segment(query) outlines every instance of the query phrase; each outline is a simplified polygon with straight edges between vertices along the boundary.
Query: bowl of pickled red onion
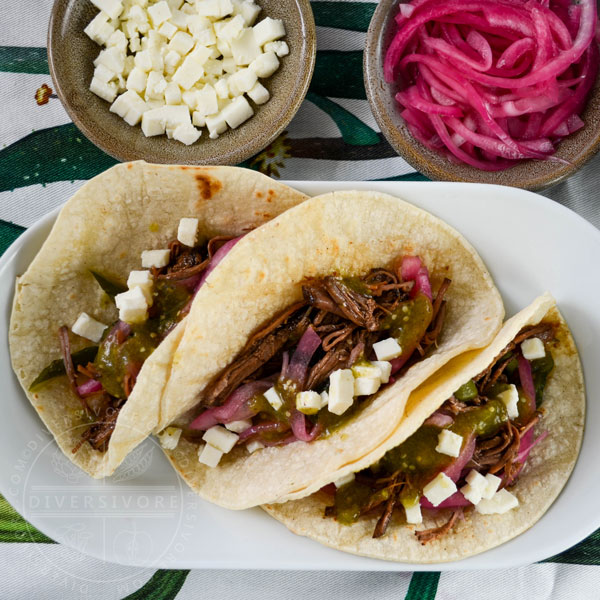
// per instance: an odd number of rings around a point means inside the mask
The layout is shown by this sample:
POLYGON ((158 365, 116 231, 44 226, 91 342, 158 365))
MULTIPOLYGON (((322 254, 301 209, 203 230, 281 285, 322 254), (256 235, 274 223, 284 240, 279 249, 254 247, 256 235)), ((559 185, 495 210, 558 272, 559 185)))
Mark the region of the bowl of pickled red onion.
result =
POLYGON ((373 113, 387 141, 407 162, 431 179, 504 184, 531 190, 541 190, 561 181, 581 167, 600 148, 600 54, 597 33, 597 6, 595 0, 581 0, 576 4, 566 0, 496 0, 483 3, 466 0, 413 0, 409 2, 380 0, 369 27, 363 65, 366 91, 373 113))

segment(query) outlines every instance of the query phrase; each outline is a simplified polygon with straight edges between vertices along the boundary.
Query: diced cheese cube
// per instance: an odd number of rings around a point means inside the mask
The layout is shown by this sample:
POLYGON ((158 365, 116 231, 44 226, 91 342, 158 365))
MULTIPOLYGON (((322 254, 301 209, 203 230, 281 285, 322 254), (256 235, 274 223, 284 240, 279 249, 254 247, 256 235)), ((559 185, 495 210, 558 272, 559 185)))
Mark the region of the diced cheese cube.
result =
POLYGON ((237 96, 250 91, 257 82, 257 76, 255 72, 248 68, 242 68, 228 78, 228 85, 232 95, 237 96))
POLYGON ((380 371, 380 377, 382 384, 388 383, 391 375, 392 365, 389 361, 373 361, 372 364, 378 367, 380 371))
POLYGON ((149 50, 143 50, 136 53, 134 61, 135 61, 135 66, 145 73, 151 70, 153 66, 153 62, 151 54, 149 50))
POLYGON ((199 112, 195 111, 192 115, 192 124, 197 127, 202 127, 206 126, 206 122, 205 115, 203 115, 199 112))
POLYGON ((351 368, 353 374, 356 378, 361 377, 367 377, 376 379, 380 379, 381 374, 380 370, 377 366, 369 362, 365 361, 363 362, 354 364, 351 368))
POLYGON ((208 444, 203 445, 205 446, 200 446, 198 453, 199 458, 199 462, 204 464, 214 469, 218 464, 224 453, 216 448, 208 444))
POLYGON ((107 83, 117 76, 115 73, 102 64, 100 64, 95 68, 93 77, 104 83, 107 83))
MULTIPOLYGON (((214 32, 212 28, 204 29, 195 33, 194 37, 197 41, 197 43, 202 45, 206 47, 215 45, 217 41, 214 32)), ((221 53, 217 52, 217 56, 221 53)))
POLYGON ((439 453, 458 458, 463 441, 463 437, 449 430, 443 429, 438 436, 438 443, 435 450, 439 453))
POLYGON ((138 287, 142 290, 149 306, 151 306, 153 302, 152 291, 154 281, 152 274, 149 270, 134 270, 130 272, 127 282, 128 289, 132 289, 138 287))
POLYGON ((247 93, 251 100, 255 102, 258 105, 264 104, 269 100, 270 96, 268 91, 261 83, 257 81, 253 87, 247 93))
POLYGON ((419 524, 423 521, 420 504, 417 500, 417 502, 411 505, 404 505, 405 512, 406 516, 406 522, 412 524, 419 524))
POLYGON ((223 27, 218 31, 215 23, 215 32, 219 38, 224 40, 230 42, 238 37, 241 33, 245 26, 245 21, 241 15, 237 15, 225 23, 223 27))
POLYGON ((232 57, 233 55, 231 48, 231 47, 228 42, 225 41, 217 38, 217 42, 216 45, 218 50, 223 57, 226 58, 232 57))
POLYGON ((187 56, 181 65, 174 74, 172 79, 184 89, 189 90, 204 74, 203 66, 196 61, 192 56, 187 56))
POLYGON ((150 268, 154 267, 161 268, 169 264, 170 256, 170 249, 157 249, 155 250, 151 250, 143 251, 141 254, 142 267, 146 268, 150 268))
POLYGON ((474 505, 476 505, 480 502, 482 497, 480 491, 474 488, 470 484, 466 484, 460 488, 460 491, 464 497, 466 499, 474 505))
POLYGON ((257 76, 261 78, 270 77, 279 67, 279 61, 274 52, 266 52, 258 56, 250 63, 249 67, 256 72, 257 76))
POLYGON ((131 102, 130 107, 127 113, 123 118, 129 125, 133 126, 138 124, 142 119, 143 115, 147 109, 146 103, 140 98, 139 101, 131 102))
POLYGON ((264 52, 273 52, 280 58, 289 55, 289 48, 288 44, 284 41, 275 41, 273 42, 268 42, 264 47, 264 52))
POLYGON ((233 11, 233 6, 231 0, 196 0, 196 11, 200 16, 222 18, 232 13, 233 11))
POLYGON ((171 18, 172 14, 168 3, 164 0, 161 0, 146 9, 150 17, 152 23, 155 28, 157 28, 164 22, 171 18))
POLYGON ((482 493, 482 498, 487 499, 491 499, 494 495, 498 489, 502 481, 502 479, 488 472, 485 477, 486 482, 486 486, 482 493))
POLYGON ((196 142, 201 136, 201 131, 197 130, 191 123, 187 123, 189 124, 180 125, 173 130, 172 138, 178 140, 186 145, 190 145, 196 142))
POLYGON ((321 409, 322 399, 319 393, 312 391, 305 391, 297 393, 296 397, 296 407, 298 411, 308 415, 316 414, 321 409))
POLYGON ((267 43, 278 39, 286 35, 285 28, 282 20, 267 17, 252 27, 253 28, 255 39, 259 46, 262 46, 267 43))
POLYGON ((201 44, 197 43, 194 49, 189 55, 195 59, 199 64, 204 65, 208 60, 210 56, 212 51, 201 44))
POLYGON ((221 114, 223 118, 230 127, 234 129, 236 128, 248 119, 253 116, 254 111, 244 96, 239 96, 229 104, 229 105, 222 109, 221 114))
POLYGON ((168 45, 168 49, 178 52, 180 55, 184 56, 193 48, 194 44, 194 38, 190 35, 182 31, 178 31, 171 40, 168 45))
POLYGON ((257 440, 254 440, 247 443, 246 447, 249 453, 251 454, 258 450, 263 449, 265 446, 261 442, 257 440))
POLYGON ((225 428, 235 433, 240 433, 244 431, 252 426, 251 420, 239 420, 233 421, 225 424, 225 428))
POLYGON ((119 311, 119 319, 132 324, 144 322, 147 318, 147 311, 148 305, 144 294, 140 288, 137 287, 115 296, 115 303, 119 311))
POLYGON ((182 97, 181 90, 175 82, 172 81, 167 84, 164 94, 164 97, 167 104, 176 105, 181 104, 182 97))
POLYGON ((402 354, 402 348, 395 339, 390 337, 373 344, 373 349, 377 357, 378 361, 389 361, 398 357, 402 354))
POLYGON ((186 105, 191 110, 195 110, 198 104, 200 93, 199 89, 193 88, 190 90, 182 92, 182 103, 186 105))
POLYGON ((121 0, 91 0, 94 5, 101 11, 105 13, 112 19, 116 19, 121 13, 123 9, 123 4, 121 0))
POLYGON ((210 75, 217 77, 223 75, 223 66, 221 60, 208 59, 203 65, 207 76, 210 75))
POLYGON ((457 490, 455 483, 446 475, 444 473, 440 473, 422 489, 425 496, 434 507, 436 507, 448 498, 454 494, 457 490))
POLYGON ((181 218, 178 227, 177 239, 183 244, 190 247, 194 247, 196 243, 199 221, 197 218, 189 218, 181 218))
POLYGON ((73 325, 71 329, 75 334, 90 340, 93 342, 98 343, 102 337, 103 333, 107 326, 91 317, 86 313, 82 312, 73 325))
POLYGON ((343 414, 353 403, 354 399, 354 378, 350 369, 339 369, 330 374, 330 378, 328 410, 333 413, 339 415, 343 414))
POLYGON ((517 388, 514 384, 510 384, 509 388, 497 396, 498 400, 499 399, 506 405, 508 417, 512 419, 519 417, 518 404, 519 397, 517 388))
POLYGON ((175 70, 181 59, 181 55, 175 51, 171 50, 165 55, 164 60, 165 69, 168 74, 172 74, 175 70))
POLYGON ((146 38, 148 45, 148 49, 155 50, 161 50, 166 44, 166 37, 162 35, 156 30, 150 30, 146 38))
POLYGON ((197 39, 199 34, 205 31, 209 31, 214 35, 212 28, 212 24, 209 19, 200 15, 192 15, 188 18, 187 27, 192 36, 197 39))
POLYGON ((134 55, 127 55, 125 59, 124 65, 124 69, 122 74, 124 77, 128 77, 128 76, 135 67, 134 55))
POLYGON ((151 71, 148 75, 145 95, 147 99, 160 99, 164 98, 164 92, 168 84, 161 72, 155 71, 151 71))
MULTIPOLYGON (((230 47, 231 49, 231 53, 237 65, 248 65, 250 64, 261 55, 261 49, 255 38, 254 32, 252 28, 247 28, 235 39, 231 41, 230 47)), ((272 55, 277 59, 276 58, 275 54, 272 55)), ((223 56, 226 56, 224 52, 223 56)))
POLYGON ((94 62, 94 67, 102 64, 115 73, 123 73, 125 58, 125 53, 115 46, 102 50, 94 62))
POLYGON ((253 25, 257 17, 261 10, 260 6, 259 6, 250 0, 232 0, 234 8, 234 14, 240 14, 244 19, 246 25, 249 26, 253 25))
POLYGON ((491 499, 482 499, 476 506, 475 511, 481 514, 503 514, 519 505, 518 499, 506 489, 501 489, 491 499))
POLYGON ((524 340, 521 344, 521 351, 524 358, 528 360, 534 360, 544 358, 546 353, 544 345, 541 339, 535 337, 524 340))
MULTIPOLYGON (((131 52, 136 53, 141 50, 141 42, 139 36, 135 36, 130 38, 129 48, 131 52)), ((130 57, 134 60, 136 58, 133 56, 130 57)))
POLYGON ((108 21, 108 15, 100 11, 84 29, 84 33, 99 45, 104 45, 108 40, 114 31, 114 27, 108 21))
POLYGON ((158 33, 170 40, 175 36, 178 31, 178 29, 175 25, 168 21, 164 21, 158 30, 158 33))
MULTIPOLYGON (((165 105, 164 99, 162 100, 150 100, 146 102, 147 111, 153 110, 159 108, 164 107, 165 105)), ((162 111, 160 114, 162 115, 162 111)))
POLYGON ((377 392, 381 384, 380 378, 363 377, 359 377, 354 380, 354 396, 362 396, 371 395, 377 392))
POLYGON ((329 395, 327 391, 324 391, 320 393, 321 399, 321 408, 322 408, 328 405, 329 401, 329 395))
POLYGON ((99 80, 94 77, 90 84, 90 90, 95 94, 105 100, 112 103, 115 99, 117 94, 117 88, 116 84, 103 82, 99 80))
POLYGON ((227 78, 221 78, 214 84, 214 89, 218 97, 224 99, 229 97, 229 90, 227 78))
POLYGON ((110 111, 115 113, 124 119, 131 109, 135 109, 143 111, 145 107, 145 103, 135 91, 130 90, 117 97, 111 106, 110 111))
POLYGON ((237 434, 228 430, 224 427, 220 425, 216 425, 207 430, 201 438, 206 442, 224 453, 230 452, 237 442, 239 438, 237 434))
POLYGON ((238 66, 237 66, 233 57, 228 57, 230 58, 223 58, 218 62, 221 62, 224 72, 229 73, 234 73, 238 70, 238 66))
POLYGON ((219 110, 221 111, 227 106, 231 103, 232 100, 228 97, 229 98, 220 99, 222 98, 217 98, 218 106, 219 110))
POLYGON ((179 10, 184 2, 184 0, 166 0, 171 10, 179 10))
POLYGON ((468 497, 463 493, 473 504, 477 504, 479 500, 477 498, 481 499, 488 486, 488 482, 482 474, 473 469, 472 469, 466 477, 466 482, 470 489, 470 497, 468 497))
POLYGON ((283 401, 279 393, 274 386, 270 388, 263 394, 267 400, 276 411, 280 409, 283 405, 283 401))
POLYGON ((181 10, 185 13, 189 15, 195 15, 195 7, 191 5, 194 3, 188 3, 186 2, 181 8, 181 10))
POLYGON ((158 434, 158 437, 161 447, 168 450, 174 450, 177 446, 179 442, 182 432, 181 428, 173 427, 168 427, 158 434))
POLYGON ((127 39, 124 33, 120 30, 115 30, 111 35, 105 44, 109 47, 115 47, 122 52, 126 52, 127 46, 127 39))
POLYGON ((206 125, 209 131, 209 137, 212 139, 216 139, 220 134, 224 133, 227 129, 227 124, 222 116, 219 112, 219 114, 206 117, 206 125))
POLYGON ((171 11, 172 15, 169 21, 176 26, 181 30, 185 31, 187 28, 190 16, 183 11, 179 10, 172 9, 171 11))
POLYGON ((344 476, 340 478, 333 482, 336 488, 339 488, 346 484, 351 482, 355 480, 355 474, 353 473, 349 473, 344 476))

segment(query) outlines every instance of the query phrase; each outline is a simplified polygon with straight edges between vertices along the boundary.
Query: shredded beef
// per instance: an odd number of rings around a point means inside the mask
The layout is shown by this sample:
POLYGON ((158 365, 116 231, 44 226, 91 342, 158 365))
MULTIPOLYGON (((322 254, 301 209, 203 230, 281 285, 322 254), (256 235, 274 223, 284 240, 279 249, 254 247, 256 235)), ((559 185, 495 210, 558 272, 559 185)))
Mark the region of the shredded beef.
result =
POLYGON ((461 513, 461 510, 455 510, 452 514, 448 521, 446 523, 439 527, 419 531, 415 531, 415 535, 420 543, 424 545, 430 542, 438 539, 446 535, 452 528, 458 517, 461 513))

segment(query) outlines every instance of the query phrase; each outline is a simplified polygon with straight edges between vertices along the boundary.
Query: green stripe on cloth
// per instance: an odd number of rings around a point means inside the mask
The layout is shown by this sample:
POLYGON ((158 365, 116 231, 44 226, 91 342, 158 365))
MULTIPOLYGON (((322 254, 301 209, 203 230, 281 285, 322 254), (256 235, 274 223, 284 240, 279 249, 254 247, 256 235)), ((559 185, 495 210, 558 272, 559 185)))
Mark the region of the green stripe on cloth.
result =
POLYGON ((15 224, 0 220, 0 255, 4 253, 9 246, 22 234, 25 229, 15 224))
POLYGON ((415 572, 412 577, 405 599, 406 600, 434 600, 437 592, 440 576, 440 572, 415 572))
POLYGON ((88 140, 72 123, 41 130, 28 135, 0 151, 0 171, 3 175, 0 181, 0 192, 35 184, 42 184, 59 181, 72 181, 78 179, 86 180, 116 164, 117 160, 104 153, 88 140))
POLYGON ((567 564, 590 565, 600 565, 600 529, 599 529, 577 545, 567 550, 556 556, 545 560, 544 562, 567 564))
POLYGON ((377 4, 375 3, 338 2, 330 1, 316 1, 311 3, 317 27, 318 26, 328 27, 356 31, 366 32, 377 4))
POLYGON ((144 586, 132 594, 122 600, 171 600, 175 599, 189 574, 189 570, 158 570, 144 586))
POLYGON ((383 178, 376 180, 372 181, 421 181, 426 182, 431 180, 424 175, 420 173, 416 172, 412 172, 404 175, 394 176, 387 178, 383 178))
POLYGON ((363 51, 343 51, 327 50, 317 52, 314 74, 309 90, 322 96, 357 99, 366 99, 366 94, 363 79, 362 69, 363 51))
POLYGON ((5 72, 36 74, 49 74, 47 58, 47 52, 45 47, 28 47, 0 46, 0 71, 5 72))
POLYGON ((21 517, 4 498, 0 496, 0 543, 54 543, 52 540, 36 529, 21 517))

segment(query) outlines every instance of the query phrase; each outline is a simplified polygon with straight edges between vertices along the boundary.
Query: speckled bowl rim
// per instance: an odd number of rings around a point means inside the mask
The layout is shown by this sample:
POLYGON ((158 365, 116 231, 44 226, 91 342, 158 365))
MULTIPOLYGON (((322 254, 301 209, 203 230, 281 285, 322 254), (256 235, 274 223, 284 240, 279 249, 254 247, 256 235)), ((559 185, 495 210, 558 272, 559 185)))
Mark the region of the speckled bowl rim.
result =
MULTIPOLYGON (((301 28, 306 46, 306 58, 303 62, 303 68, 298 74, 302 81, 297 94, 288 106, 285 115, 267 136, 257 136, 241 146, 232 143, 229 151, 213 157, 204 157, 201 152, 196 160, 192 154, 189 159, 185 158, 178 160, 178 164, 203 165, 236 165, 255 155, 270 145, 285 129, 298 111, 307 94, 314 71, 317 51, 316 28, 310 0, 293 0, 298 7, 301 19, 301 28)), ((167 157, 159 150, 152 152, 140 152, 122 141, 117 148, 108 147, 104 140, 85 124, 71 104, 63 88, 55 67, 54 48, 54 30, 60 26, 63 15, 59 13, 59 0, 54 0, 47 32, 47 51, 49 70, 57 94, 65 110, 78 129, 94 144, 105 153, 122 162, 141 160, 152 163, 165 164, 173 163, 173 159, 167 157)))
MULTIPOLYGON (((383 134, 392 147, 407 163, 432 180, 486 183, 508 185, 534 191, 545 190, 563 181, 572 175, 594 156, 600 147, 600 125, 592 122, 560 144, 556 156, 560 156, 562 143, 576 144, 584 132, 592 138, 578 150, 575 157, 570 159, 570 164, 552 163, 552 168, 549 172, 540 174, 539 162, 529 160, 503 171, 495 172, 482 171, 468 165, 453 164, 441 155, 430 150, 415 139, 404 124, 395 123, 385 104, 385 97, 389 92, 389 84, 384 83, 381 57, 386 36, 390 35, 387 29, 395 13, 395 8, 401 0, 380 0, 374 12, 367 32, 363 64, 363 76, 366 93, 373 115, 383 134), (532 171, 528 176, 516 175, 515 169, 532 171)), ((600 104, 600 73, 591 94, 589 103, 584 112, 584 121, 586 114, 593 113, 599 122, 600 104), (597 106, 592 107, 592 98, 597 106)), ((400 119, 399 115, 395 115, 395 119, 400 119)))

